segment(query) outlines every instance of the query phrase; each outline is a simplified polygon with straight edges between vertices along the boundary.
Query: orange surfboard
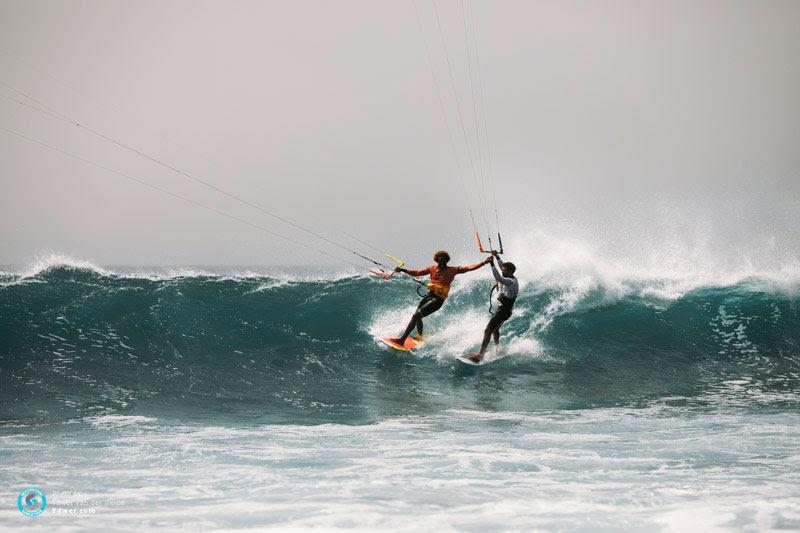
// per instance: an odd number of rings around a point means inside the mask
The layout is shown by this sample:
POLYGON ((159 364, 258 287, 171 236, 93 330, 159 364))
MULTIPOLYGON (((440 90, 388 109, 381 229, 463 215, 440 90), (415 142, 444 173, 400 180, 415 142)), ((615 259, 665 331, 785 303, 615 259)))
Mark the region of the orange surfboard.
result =
POLYGON ((396 342, 391 338, 380 338, 380 343, 381 342, 393 349, 400 351, 409 351, 414 349, 418 347, 422 340, 422 339, 415 337, 407 337, 403 345, 401 345, 396 342))

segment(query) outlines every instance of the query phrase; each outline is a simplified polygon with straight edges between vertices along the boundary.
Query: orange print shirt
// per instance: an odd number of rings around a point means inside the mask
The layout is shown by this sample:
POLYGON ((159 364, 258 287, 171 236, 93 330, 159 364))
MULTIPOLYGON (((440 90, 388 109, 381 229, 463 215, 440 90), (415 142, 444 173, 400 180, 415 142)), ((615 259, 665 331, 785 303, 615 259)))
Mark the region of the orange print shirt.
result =
POLYGON ((448 296, 451 285, 456 275, 476 270, 482 267, 486 263, 480 262, 472 265, 440 268, 437 263, 422 269, 406 269, 406 273, 416 277, 419 276, 430 275, 431 281, 427 287, 438 296, 444 299, 448 296))

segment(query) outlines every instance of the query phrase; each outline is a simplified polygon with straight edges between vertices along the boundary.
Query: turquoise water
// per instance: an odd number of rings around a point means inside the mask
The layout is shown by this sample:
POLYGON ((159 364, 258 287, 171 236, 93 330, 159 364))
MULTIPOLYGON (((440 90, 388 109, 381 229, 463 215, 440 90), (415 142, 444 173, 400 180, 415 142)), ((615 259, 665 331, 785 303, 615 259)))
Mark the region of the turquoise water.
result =
POLYGON ((458 281, 444 309, 425 323, 431 339, 416 353, 403 355, 378 347, 373 337, 397 333, 418 300, 413 285, 342 274, 236 269, 102 269, 85 263, 54 261, 27 272, 8 269, 0 277, 0 439, 0 526, 132 530, 161 526, 194 530, 248 527, 327 528, 643 530, 759 530, 800 528, 800 409, 800 293, 794 276, 750 275, 720 281, 620 275, 613 279, 584 272, 526 278, 514 316, 504 329, 503 348, 487 367, 473 368, 455 364, 452 358, 476 347, 486 319, 489 282, 484 273, 458 281), (16 508, 17 493, 33 485, 48 494, 48 508, 37 518, 24 517, 16 508))

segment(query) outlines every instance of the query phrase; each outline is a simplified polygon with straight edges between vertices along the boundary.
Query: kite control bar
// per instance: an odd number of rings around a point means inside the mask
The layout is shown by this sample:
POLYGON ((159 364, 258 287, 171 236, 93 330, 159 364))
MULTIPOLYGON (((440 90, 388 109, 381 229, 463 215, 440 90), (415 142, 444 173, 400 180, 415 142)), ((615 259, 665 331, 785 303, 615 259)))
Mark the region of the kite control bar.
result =
POLYGON ((491 237, 489 237, 489 249, 484 249, 478 232, 476 230, 475 234, 480 253, 484 253, 491 254, 496 251, 500 254, 503 254, 503 245, 501 236, 499 232, 497 234, 499 245, 499 250, 494 250, 491 241, 491 237))
MULTIPOLYGON (((393 270, 388 274, 382 269, 373 269, 369 272, 380 277, 385 280, 389 279, 398 271, 393 270)), ((402 268, 405 264, 405 262, 395 257, 388 254, 384 254, 389 258, 394 261, 398 264, 398 268, 402 268)))
MULTIPOLYGON (((393 270, 388 274, 382 269, 374 269, 369 272, 380 277, 385 280, 389 280, 391 278, 399 271, 397 270, 393 270)), ((401 268, 405 265, 404 261, 389 254, 383 254, 387 257, 398 264, 397 269, 401 268)), ((428 289, 430 288, 428 284, 424 282, 417 279, 409 274, 408 275, 415 283, 428 289)), ((419 292, 419 287, 417 287, 417 292, 422 296, 419 292)))

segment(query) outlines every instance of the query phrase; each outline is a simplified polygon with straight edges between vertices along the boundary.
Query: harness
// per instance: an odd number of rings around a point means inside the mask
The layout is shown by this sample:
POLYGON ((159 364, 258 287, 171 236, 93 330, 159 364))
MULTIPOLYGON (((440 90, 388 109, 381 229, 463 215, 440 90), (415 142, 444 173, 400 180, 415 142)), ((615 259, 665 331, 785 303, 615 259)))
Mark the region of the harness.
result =
MULTIPOLYGON (((499 290, 499 282, 495 282, 490 291, 489 296, 489 314, 494 316, 493 303, 493 294, 495 290, 499 290)), ((505 295, 501 293, 498 296, 498 300, 501 305, 513 305, 517 298, 510 298, 505 295)))

